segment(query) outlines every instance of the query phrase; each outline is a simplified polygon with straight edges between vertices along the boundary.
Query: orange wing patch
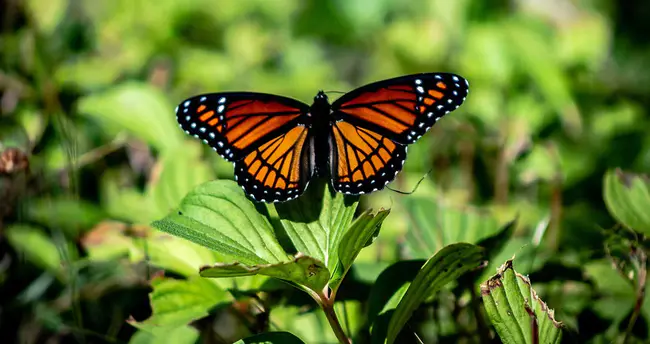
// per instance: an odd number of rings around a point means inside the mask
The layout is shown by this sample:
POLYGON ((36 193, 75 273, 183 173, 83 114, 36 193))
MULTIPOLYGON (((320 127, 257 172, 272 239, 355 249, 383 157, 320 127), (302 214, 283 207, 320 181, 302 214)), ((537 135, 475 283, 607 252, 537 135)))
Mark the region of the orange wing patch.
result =
POLYGON ((332 171, 335 187, 343 192, 350 191, 349 193, 362 193, 382 188, 387 182, 392 180, 401 167, 406 156, 406 151, 405 147, 394 142, 371 130, 360 128, 346 122, 337 122, 332 129, 333 140, 336 147, 336 170, 332 171))
POLYGON ((308 128, 301 126, 297 126, 286 133, 268 141, 250 153, 241 161, 236 163, 236 174, 238 182, 243 186, 246 192, 255 198, 268 200, 280 195, 292 198, 297 197, 306 183, 305 179, 301 180, 303 169, 308 167, 301 163, 301 159, 307 140, 308 128))

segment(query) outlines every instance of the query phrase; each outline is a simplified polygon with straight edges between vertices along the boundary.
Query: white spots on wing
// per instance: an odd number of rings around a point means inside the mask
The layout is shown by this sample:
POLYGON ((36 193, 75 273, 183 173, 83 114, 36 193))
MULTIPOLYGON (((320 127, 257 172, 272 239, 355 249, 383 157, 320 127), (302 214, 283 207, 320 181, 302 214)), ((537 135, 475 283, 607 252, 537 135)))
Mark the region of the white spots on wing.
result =
POLYGON ((215 151, 216 153, 217 149, 216 147, 212 147, 213 151, 215 151))
POLYGON ((209 136, 211 139, 215 139, 215 135, 212 131, 211 133, 210 131, 209 136))
MULTIPOLYGON (((420 122, 418 125, 419 128, 423 128, 425 124, 424 122, 420 122)), ((429 117, 431 117, 430 115, 429 117)))
POLYGON ((185 118, 185 121, 189 122, 191 120, 191 116, 187 115, 185 118))
POLYGON ((460 88, 460 85, 457 83, 455 83, 455 87, 458 88, 460 88))
POLYGON ((189 135, 190 135, 190 132, 187 130, 185 130, 185 133, 189 135))
POLYGON ((200 132, 205 133, 206 132, 206 128, 204 127, 200 127, 199 130, 200 132))
POLYGON ((176 106, 175 111, 177 113, 179 108, 180 107, 176 106))
POLYGON ((413 137, 414 136, 417 134, 415 131, 411 131, 410 133, 413 137))
POLYGON ((458 77, 454 75, 452 78, 456 83, 457 81, 458 83, 459 79, 458 77))
POLYGON ((198 138, 199 138, 198 134, 194 134, 193 137, 198 138))
POLYGON ((188 108, 184 108, 183 112, 186 113, 188 112, 188 108))
POLYGON ((424 93, 424 88, 421 86, 417 86, 416 89, 419 93, 424 93))
POLYGON ((362 183, 358 183, 357 186, 358 187, 362 187, 363 184, 362 183))
POLYGON ((208 141, 205 139, 201 140, 206 144, 208 144, 208 141))
POLYGON ((458 96, 458 92, 455 90, 452 92, 454 96, 458 96))
POLYGON ((204 102, 207 98, 204 96, 200 98, 200 102, 204 102))
POLYGON ((420 79, 416 79, 415 82, 416 85, 420 85, 422 84, 422 80, 420 79))
POLYGON ((445 115, 450 113, 450 111, 445 111, 445 115))
POLYGON ((432 113, 434 112, 429 112, 428 114, 427 112, 427 117, 431 118, 431 116, 432 118, 434 114, 432 113))
POLYGON ((188 100, 186 101, 185 101, 183 105, 184 107, 188 107, 189 106, 191 102, 188 100))
POLYGON ((439 110, 443 109, 445 107, 442 105, 438 105, 437 108, 439 110))
POLYGON ((219 113, 222 113, 224 111, 225 107, 224 105, 219 105, 217 109, 218 114, 219 113))
POLYGON ((196 127, 196 123, 191 123, 191 125, 190 125, 192 129, 195 129, 196 127))
POLYGON ((435 122, 438 122, 439 121, 441 117, 437 117, 436 119, 435 117, 435 122))
POLYGON ((450 104, 454 101, 450 98, 450 100, 449 98, 447 102, 450 104))
POLYGON ((225 152, 225 154, 229 154, 230 153, 230 149, 226 149, 225 152))
POLYGON ((218 101, 219 104, 224 104, 226 102, 226 98, 225 97, 221 97, 218 101))
POLYGON ((222 141, 218 141, 217 144, 219 147, 223 147, 224 145, 222 141))

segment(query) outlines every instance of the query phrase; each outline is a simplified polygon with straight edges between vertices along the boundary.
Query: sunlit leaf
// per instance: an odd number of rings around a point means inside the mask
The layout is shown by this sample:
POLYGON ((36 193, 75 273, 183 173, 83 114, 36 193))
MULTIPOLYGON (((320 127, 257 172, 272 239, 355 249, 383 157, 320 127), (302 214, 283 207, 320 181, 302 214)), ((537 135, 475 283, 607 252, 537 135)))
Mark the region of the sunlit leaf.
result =
POLYGON ((167 332, 171 328, 175 328, 186 325, 190 322, 207 316, 210 310, 220 305, 225 305, 231 303, 233 299, 229 293, 219 288, 210 280, 195 275, 185 280, 178 280, 163 278, 152 280, 153 291, 150 295, 152 311, 152 316, 144 321, 130 323, 135 326, 154 334, 167 332))
POLYGON ((481 293, 488 316, 504 344, 525 343, 559 343, 561 339, 561 324, 554 319, 554 312, 540 299, 532 288, 529 279, 515 272, 513 268, 512 260, 508 260, 505 264, 500 267, 497 274, 489 280, 481 285, 481 293))
POLYGON ((129 341, 129 344, 194 344, 199 338, 199 333, 196 328, 189 326, 181 326, 173 328, 160 334, 155 334, 144 330, 140 330, 133 335, 129 341))
POLYGON ((365 247, 371 244, 372 240, 378 235, 382 222, 389 214, 391 210, 380 210, 377 214, 373 214, 369 211, 365 212, 358 217, 346 231, 341 240, 338 248, 340 265, 339 263, 333 271, 329 286, 332 290, 336 291, 348 270, 349 270, 360 251, 365 247))
POLYGON ((443 248, 426 262, 417 275, 398 304, 391 318, 387 331, 386 342, 390 344, 393 343, 402 328, 410 318, 414 310, 428 297, 432 295, 443 287, 448 283, 456 279, 463 274, 479 266, 483 258, 483 251, 480 247, 466 243, 459 243, 449 245, 443 248))
POLYGON ((153 222, 153 226, 165 232, 191 241, 206 247, 243 264, 250 265, 282 263, 290 260, 276 239, 272 228, 267 219, 258 212, 253 204, 244 194, 239 186, 233 181, 220 181, 206 182, 195 188, 182 200, 177 212, 173 212, 163 219, 153 222))
POLYGON ((97 119, 114 133, 125 129, 132 134, 161 150, 172 149, 179 146, 182 140, 182 132, 177 126, 173 112, 174 107, 159 90, 150 85, 132 82, 128 82, 109 89, 109 90, 87 96, 81 99, 78 106, 79 112, 97 119))
POLYGON ((650 235, 650 200, 650 179, 646 176, 626 173, 618 169, 614 171, 611 170, 606 173, 604 180, 604 194, 605 202, 611 214, 621 223, 627 227, 636 231, 644 233, 646 235, 650 235))

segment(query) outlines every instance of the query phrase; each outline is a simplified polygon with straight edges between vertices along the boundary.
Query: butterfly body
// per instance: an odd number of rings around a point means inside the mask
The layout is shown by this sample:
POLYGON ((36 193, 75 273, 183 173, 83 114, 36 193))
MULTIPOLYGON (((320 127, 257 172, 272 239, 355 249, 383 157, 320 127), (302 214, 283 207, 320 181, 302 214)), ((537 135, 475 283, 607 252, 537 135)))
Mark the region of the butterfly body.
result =
POLYGON ((443 116, 459 107, 468 93, 468 82, 458 75, 447 73, 425 73, 405 76, 372 83, 347 93, 331 104, 323 90, 317 93, 311 106, 290 98, 268 94, 247 92, 228 92, 199 95, 183 101, 175 110, 180 127, 189 134, 201 139, 223 157, 234 163, 236 180, 250 197, 257 201, 270 202, 285 201, 296 198, 306 189, 310 179, 317 177, 328 178, 336 191, 348 194, 362 194, 379 190, 393 180, 404 164, 408 145, 414 143, 443 116))

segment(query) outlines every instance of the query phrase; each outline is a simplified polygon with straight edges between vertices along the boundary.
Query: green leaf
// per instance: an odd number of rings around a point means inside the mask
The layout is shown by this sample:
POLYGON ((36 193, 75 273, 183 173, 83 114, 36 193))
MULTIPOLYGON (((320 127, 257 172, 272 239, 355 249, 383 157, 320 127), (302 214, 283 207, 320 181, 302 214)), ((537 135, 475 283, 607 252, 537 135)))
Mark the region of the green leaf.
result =
POLYGON ((107 129, 111 130, 114 134, 121 130, 125 129, 132 134, 161 150, 177 148, 182 142, 182 132, 174 121, 173 107, 167 100, 162 92, 150 85, 133 82, 128 82, 112 88, 107 91, 90 95, 81 99, 78 106, 79 112, 93 117, 105 124, 107 129))
POLYGON ((61 0, 55 0, 51 1, 47 0, 27 0, 26 5, 29 10, 29 14, 37 24, 39 31, 46 35, 51 35, 65 17, 66 9, 68 4, 67 1, 61 0))
POLYGON ((214 174, 207 164, 200 160, 202 150, 199 142, 186 141, 178 147, 164 152, 163 157, 153 169, 160 174, 153 178, 147 189, 147 197, 152 199, 156 209, 156 218, 163 216, 178 206, 185 195, 195 187, 203 183, 214 179, 214 174))
POLYGON ((276 239, 272 228, 267 219, 257 212, 254 205, 249 201, 236 183, 232 181, 219 180, 205 183, 192 190, 182 201, 177 212, 171 214, 161 220, 152 222, 152 226, 170 234, 186 239, 215 251, 222 255, 246 265, 258 265, 280 263, 290 260, 276 239))
POLYGON ((379 233, 380 228, 383 221, 390 212, 390 210, 385 210, 381 209, 377 214, 372 214, 370 210, 366 211, 357 218, 343 236, 340 242, 338 250, 339 256, 339 263, 333 271, 329 286, 335 293, 346 274, 352 265, 355 259, 361 250, 372 243, 379 233))
POLYGON ((305 343, 294 335, 288 332, 268 332, 241 339, 233 344, 273 344, 277 343, 288 344, 300 344, 305 343))
POLYGON ((559 343, 561 338, 561 324, 554 319, 554 311, 548 308, 546 304, 540 299, 532 288, 529 279, 515 272, 513 268, 512 260, 508 260, 505 264, 500 267, 497 274, 481 285, 481 293, 488 316, 504 344, 518 343, 559 343))
POLYGON ((321 178, 312 182, 306 192, 300 197, 293 201, 276 204, 275 208, 285 233, 290 239, 297 251, 324 262, 329 271, 334 271, 339 263, 339 244, 344 232, 349 226, 352 221, 358 202, 358 197, 347 196, 336 192, 321 178))
POLYGON ((637 175, 624 172, 619 169, 607 171, 604 180, 604 198, 608 209, 614 218, 622 224, 631 229, 645 234, 650 235, 650 207, 650 178, 644 175, 637 175))
POLYGON ((44 198, 32 200, 26 203, 26 210, 30 218, 39 223, 50 228, 59 229, 65 232, 72 237, 76 237, 80 232, 88 230, 108 216, 101 209, 90 203, 79 199, 67 198, 54 198, 52 199, 44 198))
POLYGON ((172 328, 162 333, 153 334, 144 330, 140 330, 133 335, 129 341, 129 344, 194 344, 199 338, 199 334, 198 330, 190 326, 179 326, 181 327, 172 328))
POLYGON ((43 268, 56 275, 61 273, 62 262, 59 250, 53 241, 41 230, 37 228, 25 225, 14 225, 6 229, 5 235, 13 248, 24 256, 27 260, 40 267, 43 268))
POLYGON ((404 205, 409 215, 409 228, 406 236, 407 246, 413 258, 426 259, 446 245, 458 242, 465 242, 474 244, 499 232, 502 228, 496 219, 490 214, 482 210, 471 207, 459 208, 444 205, 437 201, 429 198, 415 197, 404 198, 404 205))
POLYGON ((208 315, 210 310, 218 306, 229 304, 233 301, 232 295, 216 286, 212 280, 202 278, 196 275, 184 280, 177 280, 168 278, 160 279, 153 279, 152 284, 153 290, 150 295, 150 299, 152 310, 152 316, 144 321, 130 323, 134 326, 154 334, 160 334, 202 318, 208 315))
POLYGON ((476 268, 481 264, 483 257, 482 248, 468 243, 457 243, 446 246, 426 262, 407 290, 405 294, 397 306, 388 326, 386 342, 390 344, 393 343, 399 333, 411 316, 414 310, 426 299, 430 297, 448 283, 456 279, 464 273, 476 268))
POLYGON ((323 263, 311 257, 305 256, 300 253, 291 261, 272 264, 247 266, 237 262, 228 264, 220 263, 210 266, 205 266, 201 268, 201 276, 206 277, 228 277, 247 276, 259 274, 273 277, 297 283, 306 286, 312 290, 318 292, 322 291, 329 279, 329 272, 323 263))
POLYGON ((403 261, 399 261, 390 266, 383 271, 372 285, 368 299, 368 323, 373 324, 377 316, 395 308, 403 296, 407 288, 425 263, 425 260, 407 260, 403 261))

